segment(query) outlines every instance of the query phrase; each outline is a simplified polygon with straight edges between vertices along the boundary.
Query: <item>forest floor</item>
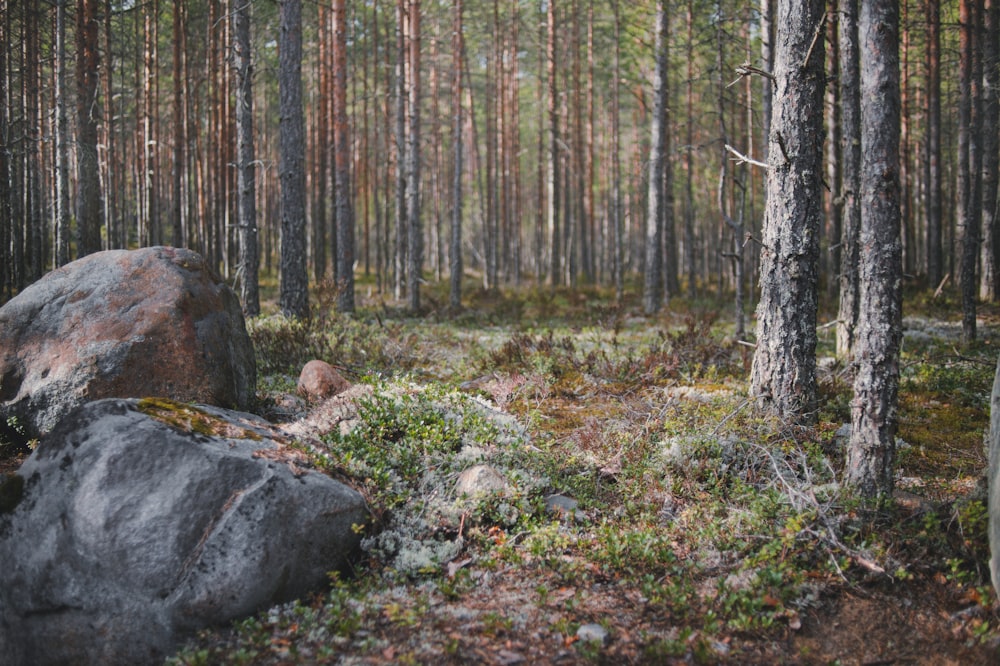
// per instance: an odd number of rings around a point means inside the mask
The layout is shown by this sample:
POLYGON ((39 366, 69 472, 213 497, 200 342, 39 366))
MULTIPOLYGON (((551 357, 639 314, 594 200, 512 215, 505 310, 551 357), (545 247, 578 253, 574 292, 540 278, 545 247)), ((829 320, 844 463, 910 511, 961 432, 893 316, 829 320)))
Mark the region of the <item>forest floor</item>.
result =
POLYGON ((815 426, 797 426, 756 415, 746 401, 746 379, 753 349, 736 341, 728 303, 676 301, 658 317, 643 317, 637 302, 616 306, 604 292, 539 290, 513 294, 476 293, 459 315, 437 311, 433 293, 426 315, 415 319, 385 305, 365 302, 351 319, 323 309, 333 299, 320 291, 316 317, 306 325, 268 317, 250 323, 259 358, 261 411, 278 420, 287 417, 297 369, 312 357, 328 359, 359 383, 372 384, 375 397, 363 406, 358 437, 330 436, 317 455, 357 478, 377 515, 352 573, 332 576, 331 590, 269 610, 227 628, 204 632, 170 661, 175 664, 448 664, 643 663, 822 664, 1000 664, 1000 615, 989 577, 983 436, 1000 337, 1000 310, 984 308, 978 343, 960 346, 959 307, 946 296, 911 295, 907 301, 902 374, 896 498, 877 507, 862 505, 836 483, 843 463, 842 424, 849 422, 850 384, 847 369, 833 359, 834 328, 820 328, 820 404, 815 426), (470 441, 482 460, 501 471, 509 483, 499 495, 480 498, 456 512, 440 501, 469 457, 470 441), (418 565, 406 564, 407 548, 419 550, 418 565), (486 423, 468 416, 485 404, 486 423))

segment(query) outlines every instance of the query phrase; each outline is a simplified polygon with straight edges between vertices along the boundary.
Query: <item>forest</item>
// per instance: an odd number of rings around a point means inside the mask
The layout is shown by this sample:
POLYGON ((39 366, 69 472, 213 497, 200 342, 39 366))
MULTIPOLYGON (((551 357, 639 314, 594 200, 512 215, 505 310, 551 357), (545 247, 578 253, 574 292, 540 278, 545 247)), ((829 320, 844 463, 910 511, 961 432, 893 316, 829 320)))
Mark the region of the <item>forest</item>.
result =
POLYGON ((274 421, 292 418, 296 375, 306 361, 321 357, 372 391, 353 434, 327 433, 315 463, 359 480, 378 520, 355 577, 332 577, 332 590, 197 637, 172 663, 507 663, 568 661, 606 663, 991 663, 1000 648, 1000 622, 990 581, 984 446, 1000 311, 1000 235, 996 230, 1000 152, 1000 8, 991 0, 537 0, 317 0, 0 0, 0 305, 51 270, 98 250, 173 245, 200 252, 239 295, 257 354, 259 413, 274 421), (510 480, 502 496, 483 499, 459 515, 442 503, 464 460, 466 442, 510 480), (571 498, 579 514, 551 516, 550 497, 571 498))

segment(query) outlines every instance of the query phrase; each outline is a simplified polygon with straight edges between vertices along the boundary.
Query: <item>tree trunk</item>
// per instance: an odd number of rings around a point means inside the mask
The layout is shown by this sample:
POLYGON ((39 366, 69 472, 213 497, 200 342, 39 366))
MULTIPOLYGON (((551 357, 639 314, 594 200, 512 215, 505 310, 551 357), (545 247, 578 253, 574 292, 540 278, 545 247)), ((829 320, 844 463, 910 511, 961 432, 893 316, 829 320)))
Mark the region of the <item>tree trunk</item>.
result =
POLYGON ((654 94, 654 109, 651 123, 648 179, 646 235, 643 299, 644 309, 648 315, 657 312, 662 305, 663 273, 663 229, 665 213, 665 200, 664 176, 668 128, 666 124, 667 118, 668 88, 667 83, 668 53, 668 10, 666 0, 658 0, 656 13, 654 94))
POLYGON ((619 0, 612 0, 614 16, 614 25, 615 39, 613 71, 611 121, 611 200, 610 205, 611 213, 613 268, 616 298, 617 303, 622 303, 624 296, 624 224, 622 210, 620 123, 620 109, 621 49, 620 45, 621 35, 621 21, 619 0))
POLYGON ((56 0, 56 58, 55 63, 57 70, 56 81, 57 151, 56 190, 56 245, 55 262, 57 267, 62 266, 70 261, 70 205, 69 200, 70 184, 69 147, 70 143, 68 113, 66 69, 68 65, 66 50, 66 4, 68 0, 56 0))
POLYGON ((817 300, 817 269, 822 210, 821 194, 822 182, 823 100, 825 77, 822 31, 825 3, 821 0, 778 0, 776 22, 785 28, 779 35, 775 56, 775 93, 768 155, 767 206, 764 223, 761 274, 761 295, 757 310, 757 343, 750 381, 751 394, 760 408, 782 415, 810 418, 816 399, 815 365, 817 300))
POLYGON ((550 282, 554 287, 562 283, 562 253, 560 207, 561 199, 559 169, 559 125, 557 73, 557 39, 556 0, 547 0, 546 39, 547 93, 546 101, 548 116, 548 150, 545 179, 547 194, 546 198, 550 253, 550 282))
POLYGON ((452 55, 454 74, 452 87, 453 123, 453 134, 452 138, 454 154, 452 193, 453 201, 452 205, 451 228, 449 251, 450 295, 449 300, 451 308, 456 310, 461 307, 461 293, 463 268, 462 263, 462 222, 463 212, 462 171, 463 143, 462 130, 464 121, 462 111, 462 55, 463 7, 462 0, 454 0, 454 23, 452 41, 452 55))
MULTIPOLYGON (((173 77, 173 161, 172 165, 173 191, 171 214, 172 242, 175 247, 185 247, 184 228, 184 167, 186 158, 185 105, 184 89, 186 29, 185 12, 186 0, 177 0, 173 6, 173 77)), ((242 9, 240 0, 235 0, 234 12, 242 9)), ((249 23, 248 21, 246 46, 249 47, 249 23)), ((239 101, 237 101, 237 125, 239 121, 239 101)), ((249 51, 246 52, 247 65, 249 68, 249 51)), ((244 294, 244 308, 247 308, 246 294, 244 294)), ((241 70, 237 63, 237 77, 241 70)), ((237 96, 241 92, 238 85, 237 96)), ((241 38, 236 34, 237 42, 241 38)), ((238 140, 243 140, 241 135, 238 140)))
POLYGON ((852 430, 845 463, 845 480, 863 497, 888 497, 892 494, 899 373, 899 356, 902 333, 901 312, 902 252, 900 240, 899 173, 900 101, 898 40, 899 10, 896 0, 867 0, 862 3, 859 24, 859 43, 862 47, 861 98, 863 156, 861 185, 862 215, 860 242, 860 314, 856 347, 858 367, 852 404, 852 430))
POLYGON ((306 265, 305 173, 304 162, 305 149, 301 70, 302 55, 301 0, 280 0, 279 65, 279 91, 280 137, 279 174, 281 185, 281 272, 279 305, 285 316, 303 318, 308 316, 308 279, 306 265))
POLYGON ((337 236, 336 257, 336 271, 338 300, 337 305, 339 311, 349 313, 354 311, 355 305, 354 265, 355 261, 355 241, 353 211, 353 192, 350 169, 350 142, 347 112, 347 14, 345 0, 334 0, 332 5, 334 34, 333 103, 335 195, 335 227, 337 236))
POLYGON ((409 0, 409 28, 408 79, 409 99, 408 118, 407 184, 408 258, 407 264, 409 309, 413 313, 420 311, 420 288, 422 264, 423 260, 421 206, 421 113, 420 108, 421 86, 420 70, 421 18, 420 0, 409 0))
POLYGON ((841 145, 841 233, 839 307, 837 329, 837 354, 843 358, 850 358, 854 345, 858 318, 859 288, 859 240, 861 217, 860 201, 861 149, 860 57, 858 38, 858 0, 839 0, 840 10, 838 20, 838 45, 840 53, 841 145))
POLYGON ((978 284, 976 275, 979 246, 981 204, 979 180, 981 161, 978 126, 979 115, 977 70, 976 66, 978 39, 977 2, 973 0, 960 0, 959 12, 960 34, 959 42, 960 60, 959 84, 960 92, 958 115, 958 217, 962 238, 962 251, 960 280, 963 338, 967 343, 977 338, 976 319, 978 284))
POLYGON ((941 96, 940 73, 940 9, 939 0, 926 0, 926 24, 927 44, 926 61, 927 73, 925 85, 926 120, 925 156, 924 165, 926 226, 927 238, 926 242, 928 286, 933 289, 940 283, 944 275, 941 162, 941 114, 940 110, 941 96))
MULTIPOLYGON (((235 25, 235 47, 234 52, 237 84, 236 90, 237 171, 239 246, 239 267, 241 295, 244 313, 248 316, 257 316, 260 312, 258 283, 259 263, 258 253, 255 168, 253 101, 253 68, 251 42, 251 3, 240 0, 233 0, 231 10, 235 25)), ((178 233, 180 228, 175 217, 174 232, 178 233)), ((175 170, 181 166, 175 163, 175 170)), ((179 191, 174 195, 179 199, 179 191)))
POLYGON ((1000 137, 996 129, 1000 124, 1000 47, 1000 2, 996 0, 985 0, 982 7, 983 23, 981 32, 983 39, 981 51, 983 73, 982 82, 982 169, 981 173, 982 199, 981 209, 983 234, 981 258, 982 272, 979 296, 985 300, 996 301, 1000 296, 1000 235, 997 228, 998 172, 1000 166, 1000 137))
POLYGON ((98 74, 99 56, 98 45, 97 0, 78 0, 77 17, 77 187, 76 214, 78 240, 77 253, 80 257, 101 250, 101 235, 102 215, 98 155, 98 74))
POLYGON ((408 226, 406 189, 408 184, 407 171, 408 160, 407 156, 408 150, 406 136, 408 105, 407 94, 407 0, 397 0, 396 91, 395 123, 396 133, 396 181, 395 204, 396 240, 395 265, 395 295, 397 299, 403 297, 407 284, 407 266, 408 226))

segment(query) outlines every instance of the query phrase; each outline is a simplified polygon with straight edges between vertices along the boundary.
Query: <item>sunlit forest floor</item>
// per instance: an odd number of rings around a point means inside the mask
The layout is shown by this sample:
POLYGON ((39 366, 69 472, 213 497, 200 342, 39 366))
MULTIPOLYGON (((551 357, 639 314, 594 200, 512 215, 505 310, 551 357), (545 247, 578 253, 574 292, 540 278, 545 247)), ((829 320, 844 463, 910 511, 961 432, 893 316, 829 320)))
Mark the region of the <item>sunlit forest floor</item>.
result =
POLYGON ((310 448, 318 461, 358 480, 377 518, 366 530, 365 551, 351 572, 331 577, 332 590, 201 635, 171 660, 177 664, 707 663, 1000 664, 1000 620, 989 578, 983 437, 999 343, 1000 310, 986 305, 981 312, 979 343, 962 346, 956 296, 906 295, 896 498, 878 509, 861 505, 838 485, 851 396, 849 371, 833 358, 834 328, 820 328, 820 408, 815 426, 801 427, 756 415, 747 403, 746 382, 753 348, 735 340, 729 300, 676 300, 657 317, 643 317, 636 288, 621 305, 604 289, 527 289, 488 293, 469 283, 461 312, 447 312, 447 293, 428 286, 422 316, 408 316, 398 303, 383 301, 362 281, 355 316, 338 315, 329 286, 313 293, 313 320, 297 324, 272 314, 249 322, 258 353, 260 413, 279 421, 294 418, 297 371, 311 358, 325 359, 372 393, 360 402, 360 424, 351 435, 330 434, 310 448), (503 491, 457 500, 450 494, 460 472, 474 462, 486 462, 507 480, 503 491))

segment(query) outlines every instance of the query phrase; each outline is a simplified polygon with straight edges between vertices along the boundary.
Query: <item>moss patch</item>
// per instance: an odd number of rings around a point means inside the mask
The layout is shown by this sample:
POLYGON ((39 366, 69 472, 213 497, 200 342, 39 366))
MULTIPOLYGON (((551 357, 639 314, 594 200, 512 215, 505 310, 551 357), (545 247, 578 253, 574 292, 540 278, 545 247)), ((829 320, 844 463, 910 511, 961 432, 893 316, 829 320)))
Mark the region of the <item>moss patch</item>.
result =
POLYGON ((180 403, 164 398, 145 398, 138 401, 139 411, 183 433, 192 433, 212 437, 221 437, 233 439, 246 439, 258 442, 262 437, 257 433, 217 418, 191 405, 180 403))

